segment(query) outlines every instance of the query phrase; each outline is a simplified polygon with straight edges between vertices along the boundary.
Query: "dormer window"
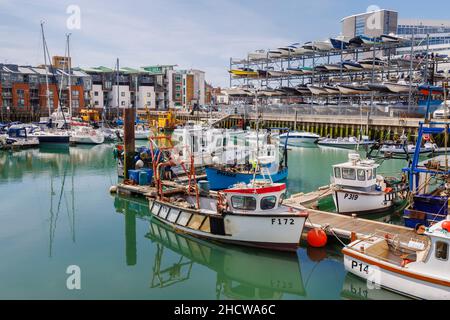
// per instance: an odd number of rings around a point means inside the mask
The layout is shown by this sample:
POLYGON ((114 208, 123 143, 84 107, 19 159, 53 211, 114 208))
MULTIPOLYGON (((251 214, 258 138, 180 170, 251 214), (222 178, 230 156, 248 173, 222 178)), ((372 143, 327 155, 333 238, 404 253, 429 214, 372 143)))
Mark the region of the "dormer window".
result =
POLYGON ((449 251, 447 242, 437 241, 435 247, 435 253, 436 259, 443 261, 447 261, 448 259, 448 251, 449 251))

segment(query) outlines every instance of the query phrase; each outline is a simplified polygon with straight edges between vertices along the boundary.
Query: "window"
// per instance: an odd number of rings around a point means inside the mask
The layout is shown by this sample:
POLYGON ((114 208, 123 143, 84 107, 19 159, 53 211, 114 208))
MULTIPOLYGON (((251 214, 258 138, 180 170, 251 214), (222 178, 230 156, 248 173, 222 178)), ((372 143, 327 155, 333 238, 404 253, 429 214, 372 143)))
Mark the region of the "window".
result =
POLYGON ((151 93, 149 91, 147 94, 148 99, 149 98, 151 97, 151 93))
POLYGON ((256 208, 256 200, 254 197, 244 196, 233 196, 231 197, 232 207, 239 210, 255 210, 256 208))
POLYGON ((366 171, 367 173, 367 180, 372 180, 373 178, 372 174, 372 170, 368 170, 366 171))
POLYGON ((435 255, 438 260, 442 260, 446 261, 448 258, 448 243, 440 241, 439 240, 436 244, 435 255))
POLYGON ((335 169, 334 167, 334 172, 335 178, 336 178, 340 179, 341 177, 341 169, 337 167, 335 169))
POLYGON ((179 85, 176 86, 176 91, 181 91, 181 86, 179 85))
POLYGON ((94 96, 98 96, 99 94, 98 90, 97 92, 96 90, 94 93, 94 96))
POLYGON ((97 107, 99 105, 99 101, 95 101, 94 103, 97 107))
POLYGON ((374 168, 373 171, 373 178, 376 178, 377 174, 376 168, 374 168))
POLYGON ((125 97, 125 92, 121 92, 121 96, 124 97, 125 97))
POLYGON ((121 106, 125 106, 125 101, 121 101, 121 106))
POLYGON ((79 91, 77 90, 72 90, 72 97, 76 97, 75 98, 79 97, 79 91))
POLYGON ((262 210, 269 210, 274 208, 276 204, 277 199, 276 196, 271 196, 267 197, 264 197, 261 201, 260 206, 262 210))
POLYGON ((346 168, 342 168, 342 175, 343 179, 352 180, 356 180, 356 173, 355 169, 346 168))
POLYGON ((357 171, 358 181, 364 181, 366 180, 365 175, 365 170, 361 169, 358 169, 357 171))
POLYGON ((78 108, 79 106, 79 101, 77 100, 72 100, 72 107, 74 108, 78 108))
POLYGON ((365 32, 366 21, 366 17, 364 16, 357 16, 355 20, 355 36, 363 35, 365 32))

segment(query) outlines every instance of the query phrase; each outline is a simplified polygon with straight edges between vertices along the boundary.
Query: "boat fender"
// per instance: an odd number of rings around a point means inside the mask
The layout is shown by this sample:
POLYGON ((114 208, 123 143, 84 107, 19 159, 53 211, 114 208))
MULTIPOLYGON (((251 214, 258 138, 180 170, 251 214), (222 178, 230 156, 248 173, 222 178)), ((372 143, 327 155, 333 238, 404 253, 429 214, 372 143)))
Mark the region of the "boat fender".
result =
POLYGON ((450 221, 446 220, 448 221, 444 221, 442 224, 442 229, 448 232, 450 232, 450 221))
POLYGON ((387 193, 391 193, 393 190, 393 188, 389 187, 385 189, 384 192, 387 193))
POLYGON ((310 230, 307 235, 307 241, 310 246, 316 248, 322 248, 326 246, 328 240, 325 231, 320 228, 315 228, 311 230, 310 230))
POLYGON ((407 266, 409 263, 414 262, 406 258, 404 259, 402 259, 401 267, 403 268, 407 266))
POLYGON ((426 231, 426 227, 424 225, 418 224, 417 224, 415 228, 415 230, 416 234, 421 235, 423 235, 426 231))

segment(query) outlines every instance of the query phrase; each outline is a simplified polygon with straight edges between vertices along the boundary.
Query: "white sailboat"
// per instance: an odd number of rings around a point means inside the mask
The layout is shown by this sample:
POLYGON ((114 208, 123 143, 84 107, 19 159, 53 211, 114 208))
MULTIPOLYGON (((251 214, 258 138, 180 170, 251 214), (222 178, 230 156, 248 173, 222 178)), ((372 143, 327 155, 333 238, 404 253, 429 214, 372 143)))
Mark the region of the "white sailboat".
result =
POLYGON ((105 138, 102 132, 99 130, 94 129, 87 126, 79 126, 81 127, 76 127, 72 132, 70 139, 70 142, 76 144, 101 144, 104 142, 105 138))

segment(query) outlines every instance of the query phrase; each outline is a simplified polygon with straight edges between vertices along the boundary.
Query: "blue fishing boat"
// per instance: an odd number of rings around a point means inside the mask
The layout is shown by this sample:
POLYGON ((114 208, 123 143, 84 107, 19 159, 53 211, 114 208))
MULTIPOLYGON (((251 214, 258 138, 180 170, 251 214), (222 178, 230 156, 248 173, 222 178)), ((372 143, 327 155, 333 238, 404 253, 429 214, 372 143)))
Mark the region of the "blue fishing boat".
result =
POLYGON ((432 159, 420 162, 419 158, 420 154, 420 147, 423 140, 431 140, 433 135, 438 135, 440 134, 449 135, 450 129, 445 127, 445 123, 434 122, 428 123, 425 128, 423 121, 419 125, 419 129, 415 152, 413 158, 409 167, 402 170, 409 175, 409 189, 414 195, 412 203, 405 209, 403 214, 404 222, 407 227, 416 228, 423 226, 428 227, 447 218, 448 212, 448 203, 450 192, 448 185, 447 178, 450 173, 446 159, 446 156, 441 155, 432 159), (430 180, 431 175, 436 183, 431 184, 430 180))
POLYGON ((349 44, 347 41, 345 41, 343 37, 338 37, 334 38, 330 38, 330 41, 331 43, 334 48, 340 50, 344 50, 348 48, 349 44))
POLYGON ((281 167, 276 171, 268 175, 266 174, 257 173, 256 176, 254 174, 251 170, 244 172, 240 171, 234 172, 228 169, 210 166, 211 167, 206 167, 206 173, 209 184, 209 188, 212 190, 221 190, 226 189, 238 183, 244 183, 248 184, 252 181, 254 177, 257 179, 265 179, 270 178, 274 182, 278 182, 282 181, 287 178, 288 174, 288 167, 281 167))

